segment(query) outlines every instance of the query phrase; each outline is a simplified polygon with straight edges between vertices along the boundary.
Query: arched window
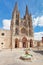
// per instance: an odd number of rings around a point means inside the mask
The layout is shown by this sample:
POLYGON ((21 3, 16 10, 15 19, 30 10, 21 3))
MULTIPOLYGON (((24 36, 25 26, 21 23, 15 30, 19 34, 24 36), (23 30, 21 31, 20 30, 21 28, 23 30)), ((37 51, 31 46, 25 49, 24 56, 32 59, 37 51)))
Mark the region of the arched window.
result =
POLYGON ((28 31, 23 27, 21 30, 21 33, 28 35, 28 31))
POLYGON ((25 31, 25 28, 22 28, 21 31, 21 33, 25 33, 26 29, 25 31))
POLYGON ((19 25, 19 21, 17 19, 15 23, 17 25, 19 25))
POLYGON ((29 19, 28 21, 28 26, 31 27, 32 27, 32 23, 29 19))
POLYGON ((16 19, 19 19, 19 14, 16 14, 16 19))
POLYGON ((18 35, 19 33, 19 31, 17 27, 15 30, 15 34, 18 35))

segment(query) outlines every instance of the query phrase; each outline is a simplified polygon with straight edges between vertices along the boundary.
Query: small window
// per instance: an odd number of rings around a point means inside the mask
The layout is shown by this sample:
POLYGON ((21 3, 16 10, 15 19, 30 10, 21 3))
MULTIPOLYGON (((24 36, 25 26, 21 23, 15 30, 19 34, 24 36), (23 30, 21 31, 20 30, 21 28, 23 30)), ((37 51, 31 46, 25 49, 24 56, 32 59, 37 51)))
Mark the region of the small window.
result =
POLYGON ((16 14, 16 18, 19 19, 19 14, 16 14))
POLYGON ((15 34, 17 34, 18 36, 19 32, 18 28, 17 27, 15 30, 15 34))
POLYGON ((0 43, 3 45, 5 43, 0 43))
POLYGON ((19 25, 19 21, 17 19, 15 23, 17 25, 19 25))
POLYGON ((2 36, 4 36, 4 33, 2 33, 2 36))

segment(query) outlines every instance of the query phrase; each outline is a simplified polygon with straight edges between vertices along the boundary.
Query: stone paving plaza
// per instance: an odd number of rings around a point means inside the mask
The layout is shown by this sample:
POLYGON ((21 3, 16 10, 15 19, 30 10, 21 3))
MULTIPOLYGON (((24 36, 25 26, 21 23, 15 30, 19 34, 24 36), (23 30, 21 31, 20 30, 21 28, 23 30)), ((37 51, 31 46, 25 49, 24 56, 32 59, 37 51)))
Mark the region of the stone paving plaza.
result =
POLYGON ((0 65, 43 65, 43 52, 42 50, 42 54, 38 52, 33 52, 31 49, 30 53, 34 56, 33 57, 32 61, 24 61, 19 59, 19 57, 25 53, 24 49, 20 50, 22 49, 13 49, 11 52, 11 49, 6 49, 8 50, 4 50, 0 51, 0 65))

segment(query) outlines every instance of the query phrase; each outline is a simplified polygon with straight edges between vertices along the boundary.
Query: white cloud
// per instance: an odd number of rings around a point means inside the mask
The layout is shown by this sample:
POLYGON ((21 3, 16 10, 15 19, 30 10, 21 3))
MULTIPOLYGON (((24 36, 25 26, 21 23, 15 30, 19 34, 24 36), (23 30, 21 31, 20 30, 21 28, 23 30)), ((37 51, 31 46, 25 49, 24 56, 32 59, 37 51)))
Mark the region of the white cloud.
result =
POLYGON ((3 29, 5 29, 9 30, 10 28, 10 26, 11 20, 5 19, 1 22, 3 22, 3 29))
POLYGON ((41 40, 43 35, 43 32, 36 32, 38 33, 34 33, 34 39, 37 40, 41 40))
POLYGON ((43 16, 39 16, 41 17, 37 16, 39 17, 33 18, 33 24, 34 28, 36 26, 43 26, 43 16))
MULTIPOLYGON (((40 27, 43 26, 43 16, 38 17, 40 16, 36 17, 37 18, 32 17, 33 19, 33 27, 40 26, 40 27)), ((34 35, 34 39, 37 40, 41 40, 42 35, 43 37, 43 32, 38 32, 36 33, 35 31, 34 35)))

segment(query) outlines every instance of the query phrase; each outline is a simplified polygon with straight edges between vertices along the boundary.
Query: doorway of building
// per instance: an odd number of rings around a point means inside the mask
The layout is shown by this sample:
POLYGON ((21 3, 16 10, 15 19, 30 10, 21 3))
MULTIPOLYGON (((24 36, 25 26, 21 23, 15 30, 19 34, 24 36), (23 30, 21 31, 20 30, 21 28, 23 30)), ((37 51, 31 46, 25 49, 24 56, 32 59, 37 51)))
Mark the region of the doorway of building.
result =
POLYGON ((30 47, 33 47, 33 41, 34 40, 30 39, 30 47))
POLYGON ((27 42, 27 38, 25 37, 23 37, 22 42, 23 48, 27 48, 28 46, 27 42))
POLYGON ((15 48, 19 48, 19 41, 17 37, 15 40, 15 48))
POLYGON ((23 48, 26 48, 26 44, 27 43, 23 42, 23 48))

